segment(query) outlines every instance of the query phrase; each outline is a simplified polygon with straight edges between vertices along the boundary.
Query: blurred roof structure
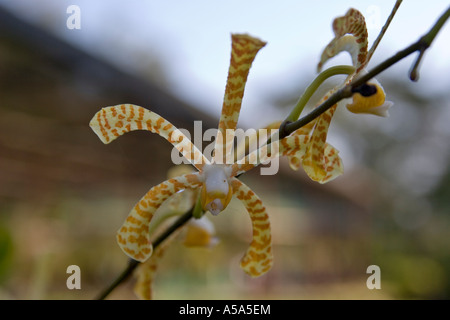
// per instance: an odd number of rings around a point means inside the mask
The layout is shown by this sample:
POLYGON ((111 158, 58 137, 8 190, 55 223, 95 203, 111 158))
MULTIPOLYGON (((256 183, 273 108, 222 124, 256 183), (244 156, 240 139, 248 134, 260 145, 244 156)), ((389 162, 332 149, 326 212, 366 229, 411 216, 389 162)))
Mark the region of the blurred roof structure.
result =
POLYGON ((145 178, 139 168, 145 168, 150 173, 150 167, 156 168, 155 180, 161 180, 170 165, 170 145, 165 141, 141 132, 133 132, 123 138, 127 142, 103 146, 89 127, 90 118, 102 107, 124 103, 133 103, 150 109, 168 119, 179 128, 191 129, 195 120, 202 119, 204 128, 217 125, 214 120, 178 99, 157 85, 125 72, 80 50, 37 27, 29 24, 0 8, 0 171, 1 175, 0 196, 15 199, 27 199, 41 196, 43 192, 61 188, 61 183, 66 186, 85 188, 96 182, 116 180, 121 172, 135 179, 140 176, 145 178))

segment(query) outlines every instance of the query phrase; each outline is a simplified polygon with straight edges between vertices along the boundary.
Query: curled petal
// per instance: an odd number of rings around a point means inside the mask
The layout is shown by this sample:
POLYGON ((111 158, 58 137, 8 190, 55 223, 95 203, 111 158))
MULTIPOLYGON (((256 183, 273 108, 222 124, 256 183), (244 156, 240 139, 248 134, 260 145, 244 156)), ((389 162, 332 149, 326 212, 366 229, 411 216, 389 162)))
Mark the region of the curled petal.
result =
MULTIPOLYGON (((306 148, 306 144, 303 148, 288 156, 289 165, 292 170, 297 171, 301 166, 303 158, 305 154, 306 148)), ((307 140, 308 140, 309 137, 305 136, 304 139, 307 140)))
POLYGON ((324 151, 324 166, 326 174, 319 183, 326 183, 334 179, 343 174, 343 164, 341 159, 338 154, 340 152, 330 144, 326 143, 324 151))
POLYGON ((283 155, 288 157, 290 166, 294 170, 298 170, 301 164, 301 160, 303 159, 309 139, 309 135, 300 135, 296 134, 283 138, 280 142, 280 153, 283 155))
POLYGON ((335 56, 339 53, 343 51, 347 51, 350 55, 352 60, 352 65, 354 66, 358 65, 358 57, 360 48, 358 47, 358 43, 356 42, 356 38, 352 35, 345 35, 335 40, 332 46, 328 47, 323 51, 320 62, 318 66, 318 71, 320 71, 324 63, 329 59, 335 56))
POLYGON ((90 122, 90 126, 104 144, 109 143, 125 133, 136 130, 146 130, 160 135, 174 145, 176 149, 200 171, 202 166, 209 161, 182 132, 161 116, 142 107, 130 104, 119 105, 103 108, 94 115, 90 122))
POLYGON ((315 122, 313 121, 295 131, 294 133, 280 141, 281 149, 280 153, 288 157, 289 163, 292 170, 298 170, 300 167, 308 145, 310 138, 310 134, 314 126, 315 122))
POLYGON ((343 166, 342 161, 338 154, 340 152, 330 144, 326 143, 324 144, 322 156, 320 156, 319 160, 313 160, 311 155, 314 153, 308 152, 305 156, 303 162, 303 166, 305 171, 311 179, 320 183, 326 183, 334 179, 343 174, 343 166))
POLYGON ((342 51, 347 51, 351 54, 353 63, 358 72, 363 68, 367 61, 368 39, 368 35, 364 17, 357 9, 350 8, 344 16, 336 18, 333 22, 333 29, 335 37, 327 46, 324 50, 317 68, 320 72, 324 63, 329 59, 335 56, 342 51))
MULTIPOLYGON (((343 173, 342 161, 338 155, 338 151, 326 142, 327 135, 330 123, 336 109, 337 105, 334 106, 317 118, 315 125, 306 149, 306 152, 302 160, 302 164, 305 171, 311 179, 320 183, 325 183, 335 178, 343 173)), ((326 95, 323 99, 327 99, 326 95)))
POLYGON ((245 206, 251 218, 253 230, 253 239, 245 255, 241 260, 241 268, 248 274, 253 277, 258 277, 269 271, 272 266, 273 261, 271 235, 269 218, 265 208, 257 195, 247 186, 237 179, 233 177, 232 184, 234 194, 245 206))
POLYGON ((194 173, 170 179, 150 189, 146 195, 136 204, 117 233, 117 241, 122 250, 130 257, 138 261, 143 262, 147 260, 152 254, 153 249, 150 240, 149 225, 155 212, 165 200, 178 191, 188 188, 198 188, 201 184, 198 177, 198 173, 194 173))

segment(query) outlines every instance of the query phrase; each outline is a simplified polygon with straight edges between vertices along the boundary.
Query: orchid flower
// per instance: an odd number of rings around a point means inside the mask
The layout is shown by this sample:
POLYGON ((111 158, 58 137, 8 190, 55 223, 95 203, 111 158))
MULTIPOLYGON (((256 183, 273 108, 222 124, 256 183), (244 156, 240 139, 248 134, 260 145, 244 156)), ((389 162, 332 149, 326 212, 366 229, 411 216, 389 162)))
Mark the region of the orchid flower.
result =
MULTIPOLYGON (((301 165, 312 180, 322 183, 329 182, 343 173, 343 166, 342 161, 338 154, 338 150, 326 142, 329 126, 338 105, 345 105, 350 112, 371 114, 384 117, 388 116, 388 110, 393 103, 385 100, 385 93, 383 87, 376 79, 372 79, 365 85, 372 90, 368 94, 354 93, 352 98, 344 99, 314 120, 298 130, 295 134, 303 137, 306 145, 289 156, 289 162, 292 169, 297 170, 301 165)), ((353 69, 346 69, 348 75, 345 81, 325 94, 318 104, 319 105, 325 101, 335 92, 367 72, 365 69, 373 53, 386 30, 401 2, 397 1, 387 22, 369 52, 368 48, 368 35, 364 17, 358 10, 351 8, 344 16, 336 18, 332 25, 335 37, 326 47, 322 54, 317 68, 319 73, 326 61, 345 50, 351 54, 353 69)))
POLYGON ((265 145, 235 162, 227 164, 227 155, 231 154, 234 138, 234 132, 237 124, 246 82, 250 68, 257 53, 266 43, 247 34, 233 34, 231 57, 223 105, 214 148, 214 157, 210 161, 182 132, 161 116, 142 107, 130 104, 124 104, 103 108, 95 114, 90 123, 91 127, 105 145, 118 137, 133 130, 147 130, 160 135, 171 143, 198 171, 171 178, 151 188, 134 207, 117 233, 117 241, 123 252, 136 261, 144 262, 152 256, 153 249, 149 231, 149 225, 156 211, 164 201, 179 191, 187 189, 200 190, 202 209, 216 215, 225 209, 233 196, 241 201, 249 213, 253 230, 251 243, 240 264, 244 271, 252 277, 256 277, 265 273, 271 268, 273 261, 269 217, 261 200, 251 189, 235 177, 276 156, 295 153, 297 149, 303 148, 298 136, 292 135, 281 140, 278 149, 277 144, 265 145))
MULTIPOLYGON (((258 52, 266 43, 247 34, 233 34, 231 56, 224 99, 216 137, 213 156, 210 160, 178 129, 163 117, 142 107, 130 104, 124 104, 104 108, 95 114, 90 123, 91 127, 104 144, 110 143, 123 134, 135 130, 146 130, 158 134, 170 142, 198 171, 173 177, 151 188, 134 207, 117 233, 117 241, 122 250, 131 258, 144 263, 152 256, 153 250, 149 226, 154 214, 161 205, 173 195, 184 190, 198 190, 202 209, 216 215, 225 210, 233 196, 243 203, 250 217, 253 231, 251 243, 240 263, 241 268, 252 277, 260 276, 270 270, 273 260, 269 217, 261 200, 251 189, 236 177, 241 174, 278 156, 288 156, 291 167, 297 169, 302 166, 310 178, 321 183, 327 182, 335 178, 343 172, 342 162, 336 149, 326 142, 329 125, 336 109, 337 104, 310 123, 280 140, 276 138, 245 155, 235 158, 232 153, 235 132, 240 112, 245 86, 250 68, 258 52)), ((335 37, 325 49, 321 57, 318 69, 329 59, 344 50, 351 53, 353 66, 342 86, 349 83, 362 74, 386 28, 383 29, 371 50, 367 52, 367 31, 364 18, 360 12, 351 8, 344 17, 335 18, 333 25, 335 37)), ((390 103, 386 103, 384 89, 374 80, 368 83, 374 91, 367 95, 354 94, 347 104, 347 108, 352 112, 385 115, 390 103)), ((335 87, 322 98, 323 102, 340 87, 335 87)))

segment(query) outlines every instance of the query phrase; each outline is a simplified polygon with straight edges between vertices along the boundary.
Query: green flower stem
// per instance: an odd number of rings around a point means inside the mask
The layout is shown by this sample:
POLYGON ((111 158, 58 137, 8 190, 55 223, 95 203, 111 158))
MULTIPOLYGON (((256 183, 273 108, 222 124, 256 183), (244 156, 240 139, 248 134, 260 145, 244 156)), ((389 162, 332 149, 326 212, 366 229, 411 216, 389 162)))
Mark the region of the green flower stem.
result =
POLYGON ((201 193, 199 192, 197 200, 195 205, 193 209, 193 214, 192 214, 195 219, 199 219, 203 216, 205 212, 203 210, 201 203, 201 193))
POLYGON ((291 112, 286 119, 286 121, 292 121, 290 122, 296 121, 299 117, 305 106, 311 97, 321 84, 327 79, 333 76, 345 74, 348 75, 352 74, 355 70, 354 66, 343 65, 339 65, 327 69, 320 73, 306 89, 291 112))

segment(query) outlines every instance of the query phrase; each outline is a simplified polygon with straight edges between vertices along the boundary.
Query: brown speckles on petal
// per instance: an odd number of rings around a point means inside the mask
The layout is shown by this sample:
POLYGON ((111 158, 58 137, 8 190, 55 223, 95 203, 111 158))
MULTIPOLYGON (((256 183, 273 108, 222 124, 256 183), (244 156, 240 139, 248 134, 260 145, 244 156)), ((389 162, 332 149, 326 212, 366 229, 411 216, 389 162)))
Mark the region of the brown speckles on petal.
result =
POLYGON ((271 268, 273 258, 271 248, 271 235, 269 219, 266 210, 261 201, 253 191, 240 181, 234 178, 232 181, 232 186, 235 195, 244 205, 246 207, 252 221, 253 233, 253 239, 245 255, 241 261, 241 266, 246 273, 253 277, 261 276, 271 268))

